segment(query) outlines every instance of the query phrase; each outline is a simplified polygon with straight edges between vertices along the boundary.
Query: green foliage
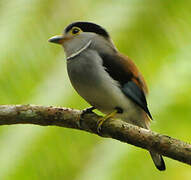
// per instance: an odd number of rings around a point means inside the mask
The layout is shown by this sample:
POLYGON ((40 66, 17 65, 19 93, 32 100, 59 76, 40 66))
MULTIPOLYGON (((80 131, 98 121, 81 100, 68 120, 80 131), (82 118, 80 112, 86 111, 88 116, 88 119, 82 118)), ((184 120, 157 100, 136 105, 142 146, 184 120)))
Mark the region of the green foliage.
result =
MULTIPOLYGON (((81 0, 77 1, 55 0, 17 0, 13 1, 1 0, 0 5, 0 96, 0 104, 34 104, 63 106, 83 109, 89 105, 75 93, 69 82, 66 72, 64 53, 61 47, 50 44, 46 41, 52 36, 61 33, 66 25, 77 20, 93 21, 105 27, 110 33, 118 48, 133 59, 143 73, 150 89, 149 105, 154 118, 152 129, 167 135, 191 142, 190 132, 191 128, 191 98, 190 94, 191 88, 190 80, 191 76, 191 44, 191 1, 152 0, 127 0, 109 1, 105 0, 93 1, 81 0)), ((138 148, 112 140, 100 138, 87 133, 74 130, 55 127, 40 127, 32 125, 15 125, 13 126, 5 126, 0 128, 0 179, 12 180, 21 179, 46 179, 55 180, 60 179, 91 180, 162 179, 186 180, 191 178, 191 171, 190 167, 181 163, 166 158, 167 172, 157 172, 147 152, 138 148)))

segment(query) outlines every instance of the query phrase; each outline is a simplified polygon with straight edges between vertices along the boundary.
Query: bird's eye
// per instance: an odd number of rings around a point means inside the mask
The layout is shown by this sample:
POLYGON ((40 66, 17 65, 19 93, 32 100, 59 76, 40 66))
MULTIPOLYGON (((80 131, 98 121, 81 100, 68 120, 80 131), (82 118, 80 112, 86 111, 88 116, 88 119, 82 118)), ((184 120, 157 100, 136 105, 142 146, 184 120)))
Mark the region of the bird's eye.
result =
POLYGON ((78 28, 73 28, 71 32, 73 35, 79 34, 81 30, 78 28))

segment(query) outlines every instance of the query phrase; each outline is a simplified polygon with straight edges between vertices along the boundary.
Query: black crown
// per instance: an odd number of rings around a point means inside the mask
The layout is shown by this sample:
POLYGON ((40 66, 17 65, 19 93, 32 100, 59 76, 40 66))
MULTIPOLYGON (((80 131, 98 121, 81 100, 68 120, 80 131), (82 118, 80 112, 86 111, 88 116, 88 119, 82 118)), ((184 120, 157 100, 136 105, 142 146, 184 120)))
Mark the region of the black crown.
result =
POLYGON ((72 23, 65 28, 65 32, 67 33, 68 32, 74 27, 78 27, 84 32, 93 32, 102 36, 106 38, 109 38, 109 34, 108 33, 105 29, 98 25, 94 23, 88 22, 75 22, 73 23, 72 23))

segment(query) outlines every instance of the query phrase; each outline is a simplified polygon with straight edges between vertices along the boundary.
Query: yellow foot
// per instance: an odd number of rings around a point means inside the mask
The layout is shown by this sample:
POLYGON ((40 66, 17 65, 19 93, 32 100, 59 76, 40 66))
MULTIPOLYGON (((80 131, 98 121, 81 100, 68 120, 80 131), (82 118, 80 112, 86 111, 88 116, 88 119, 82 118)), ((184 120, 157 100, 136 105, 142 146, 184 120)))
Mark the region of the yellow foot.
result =
POLYGON ((104 122, 105 121, 110 118, 113 118, 118 112, 118 110, 114 110, 113 112, 106 115, 98 120, 97 131, 99 133, 101 129, 101 127, 104 122))

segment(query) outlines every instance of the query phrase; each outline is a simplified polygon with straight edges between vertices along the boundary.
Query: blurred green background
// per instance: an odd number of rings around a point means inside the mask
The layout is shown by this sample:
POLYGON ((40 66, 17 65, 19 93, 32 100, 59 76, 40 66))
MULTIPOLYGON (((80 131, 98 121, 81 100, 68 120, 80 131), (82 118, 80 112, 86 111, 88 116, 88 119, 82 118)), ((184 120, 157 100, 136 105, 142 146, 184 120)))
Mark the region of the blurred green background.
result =
MULTIPOLYGON (((191 141, 191 31, 191 1, 181 0, 154 0, 80 0, 76 1, 62 0, 0 0, 0 104, 31 104, 63 106, 82 109, 89 106, 72 88, 68 79, 64 53, 61 47, 48 43, 47 39, 54 35, 61 33, 66 25, 77 20, 91 21, 101 25, 109 31, 118 49, 133 59, 145 77, 150 89, 148 100, 149 106, 155 120, 152 124, 152 130, 189 142, 191 141)), ((148 154, 145 150, 113 140, 101 138, 95 135, 75 130, 56 127, 41 127, 33 125, 14 125, 0 127, 0 179, 7 180, 25 179, 30 180, 42 179, 51 180, 63 179, 70 180, 137 180, 141 179, 156 180, 182 179, 191 180, 191 167, 179 162, 165 158, 167 169, 164 173, 156 170, 148 154)))

